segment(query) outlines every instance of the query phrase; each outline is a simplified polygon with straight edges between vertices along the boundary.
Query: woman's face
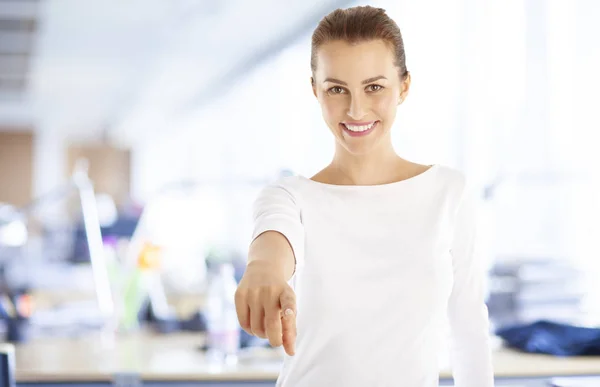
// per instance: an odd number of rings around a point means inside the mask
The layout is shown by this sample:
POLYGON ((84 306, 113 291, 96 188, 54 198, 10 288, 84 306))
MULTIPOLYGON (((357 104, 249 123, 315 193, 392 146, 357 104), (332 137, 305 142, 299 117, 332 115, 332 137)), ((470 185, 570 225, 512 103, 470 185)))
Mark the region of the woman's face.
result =
POLYGON ((384 142, 391 142, 390 130, 396 114, 397 107, 406 97, 410 83, 410 76, 407 76, 404 82, 400 81, 398 69, 394 64, 393 50, 382 40, 375 40, 351 45, 344 41, 334 41, 322 45, 317 52, 317 67, 313 84, 313 91, 321 106, 324 119, 340 145, 353 154, 365 154, 377 148, 384 142))

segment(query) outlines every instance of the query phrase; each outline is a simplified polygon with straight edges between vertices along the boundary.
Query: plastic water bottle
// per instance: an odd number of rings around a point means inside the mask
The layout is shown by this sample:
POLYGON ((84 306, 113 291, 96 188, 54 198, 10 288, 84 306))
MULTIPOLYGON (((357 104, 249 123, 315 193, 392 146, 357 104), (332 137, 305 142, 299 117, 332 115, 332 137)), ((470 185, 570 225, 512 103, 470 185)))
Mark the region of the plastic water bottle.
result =
POLYGON ((207 332, 208 356, 210 360, 214 360, 226 363, 233 363, 237 362, 237 354, 240 347, 240 328, 237 316, 234 297, 237 287, 234 268, 232 264, 221 264, 209 284, 206 301, 207 332))

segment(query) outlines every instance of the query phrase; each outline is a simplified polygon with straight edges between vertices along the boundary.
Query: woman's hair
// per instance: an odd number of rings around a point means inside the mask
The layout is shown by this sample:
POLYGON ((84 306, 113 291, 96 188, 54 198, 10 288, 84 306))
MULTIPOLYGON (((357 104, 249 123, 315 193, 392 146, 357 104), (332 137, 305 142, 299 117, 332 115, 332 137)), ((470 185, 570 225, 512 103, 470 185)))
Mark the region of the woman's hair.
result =
POLYGON ((341 40, 352 44, 380 39, 387 43, 394 50, 395 64, 398 68, 401 81, 405 78, 408 73, 406 66, 405 50, 401 33, 397 23, 386 14, 384 9, 370 6, 357 6, 345 9, 336 9, 322 19, 313 33, 311 49, 311 69, 314 75, 317 65, 317 52, 321 45, 331 41, 341 40))

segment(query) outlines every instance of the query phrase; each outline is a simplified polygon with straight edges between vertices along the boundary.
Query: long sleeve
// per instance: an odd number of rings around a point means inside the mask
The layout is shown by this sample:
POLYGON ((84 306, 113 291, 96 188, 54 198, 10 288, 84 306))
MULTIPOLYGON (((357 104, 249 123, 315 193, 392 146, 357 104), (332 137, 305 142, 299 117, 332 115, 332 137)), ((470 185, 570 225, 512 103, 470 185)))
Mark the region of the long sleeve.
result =
POLYGON ((451 250, 453 265, 454 283, 448 306, 448 316, 450 328, 450 353, 454 379, 456 387, 490 387, 494 386, 493 371, 490 346, 488 310, 485 304, 485 291, 484 287, 486 278, 484 257, 477 250, 477 226, 476 203, 470 189, 464 188, 462 196, 456 213, 454 237, 451 250))
POLYGON ((296 262, 296 269, 304 263, 304 228, 302 223, 300 210, 294 197, 290 191, 279 184, 273 184, 264 188, 259 194, 254 203, 253 210, 254 229, 252 239, 253 240, 266 231, 277 231, 286 237, 292 248, 296 262))

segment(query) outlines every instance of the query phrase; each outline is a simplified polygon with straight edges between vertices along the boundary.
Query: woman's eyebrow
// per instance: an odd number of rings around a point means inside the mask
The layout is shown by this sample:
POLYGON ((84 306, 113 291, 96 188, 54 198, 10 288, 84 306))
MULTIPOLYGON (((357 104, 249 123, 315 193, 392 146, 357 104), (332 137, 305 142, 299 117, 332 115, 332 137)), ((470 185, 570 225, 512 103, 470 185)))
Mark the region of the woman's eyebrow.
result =
MULTIPOLYGON (((384 75, 379 75, 362 81, 361 83, 364 84, 370 83, 376 81, 380 79, 387 79, 384 75)), ((347 83, 343 81, 334 78, 330 78, 328 77, 322 82, 330 82, 348 86, 347 85, 347 83)))
POLYGON ((346 85, 347 87, 347 83, 343 81, 334 78, 330 78, 328 77, 322 82, 324 83, 328 82, 341 84, 342 85, 346 85))
POLYGON ((381 75, 378 76, 370 78, 367 79, 362 81, 362 84, 367 84, 376 81, 380 79, 388 79, 385 76, 381 75))

